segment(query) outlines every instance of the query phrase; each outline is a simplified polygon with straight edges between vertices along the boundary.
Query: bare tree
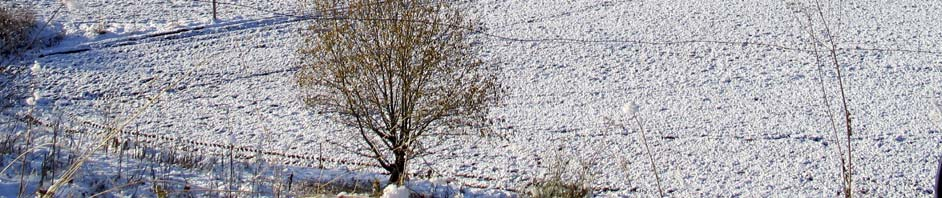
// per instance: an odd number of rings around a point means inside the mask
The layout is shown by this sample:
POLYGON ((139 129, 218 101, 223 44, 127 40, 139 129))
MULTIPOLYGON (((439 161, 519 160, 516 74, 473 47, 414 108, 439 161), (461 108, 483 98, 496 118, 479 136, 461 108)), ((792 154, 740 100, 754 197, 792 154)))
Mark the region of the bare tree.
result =
POLYGON ((452 9, 448 3, 425 0, 378 1, 374 0, 329 0, 316 3, 316 7, 329 19, 313 24, 310 28, 318 33, 306 38, 301 54, 304 59, 304 67, 296 74, 305 103, 339 123, 348 126, 347 134, 356 136, 361 140, 349 151, 374 159, 391 174, 390 181, 400 184, 407 179, 407 166, 411 158, 428 153, 437 141, 456 136, 489 136, 494 134, 487 116, 489 107, 497 102, 502 91, 497 79, 498 70, 488 67, 477 58, 478 47, 472 45, 469 38, 476 25, 459 11, 452 9))

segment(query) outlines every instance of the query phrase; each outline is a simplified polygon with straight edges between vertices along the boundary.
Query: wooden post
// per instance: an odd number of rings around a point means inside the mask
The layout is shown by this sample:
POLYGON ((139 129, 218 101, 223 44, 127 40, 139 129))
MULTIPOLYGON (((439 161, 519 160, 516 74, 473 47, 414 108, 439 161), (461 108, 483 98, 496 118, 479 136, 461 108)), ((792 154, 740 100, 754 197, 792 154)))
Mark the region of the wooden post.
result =
POLYGON ((935 195, 933 196, 936 198, 940 198, 940 196, 942 196, 942 186, 942 158, 940 158, 939 161, 939 166, 937 170, 936 181, 934 192, 935 195))
POLYGON ((213 17, 213 21, 219 20, 217 18, 217 4, 216 0, 214 0, 212 1, 213 17))

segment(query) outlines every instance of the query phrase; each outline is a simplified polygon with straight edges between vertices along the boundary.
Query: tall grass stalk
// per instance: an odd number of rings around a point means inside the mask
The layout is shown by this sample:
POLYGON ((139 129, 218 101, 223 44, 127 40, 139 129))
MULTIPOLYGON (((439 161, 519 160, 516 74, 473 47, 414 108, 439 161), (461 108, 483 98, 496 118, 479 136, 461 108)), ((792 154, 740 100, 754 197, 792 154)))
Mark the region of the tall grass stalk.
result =
POLYGON ((853 161, 852 138, 853 134, 852 119, 852 115, 849 109, 848 100, 846 94, 847 87, 844 81, 843 76, 842 68, 838 59, 837 50, 839 49, 835 40, 829 24, 824 14, 821 2, 818 0, 814 0, 815 5, 812 13, 804 13, 807 21, 808 33, 811 38, 812 53, 815 58, 819 79, 818 83, 822 92, 822 97, 830 123, 833 137, 838 144, 838 158, 840 159, 843 190, 844 197, 851 198, 853 191, 853 161), (840 93, 841 105, 843 113, 844 125, 843 135, 845 136, 844 145, 841 145, 840 134, 841 133, 837 126, 837 122, 834 118, 825 80, 826 76, 824 66, 827 61, 822 59, 820 54, 819 45, 825 47, 824 51, 828 53, 827 56, 836 73, 836 77, 835 82, 840 93), (819 38, 814 27, 814 14, 822 21, 825 38, 819 38))
MULTIPOLYGON (((23 196, 26 189, 25 175, 27 174, 27 169, 28 165, 27 160, 24 156, 29 153, 33 148, 31 144, 32 143, 31 139, 32 131, 32 123, 27 123, 27 126, 24 140, 26 144, 26 148, 30 148, 30 150, 24 151, 21 155, 20 179, 20 181, 17 196, 23 196)), ((32 106, 29 112, 32 113, 32 106)), ((39 147, 34 147, 37 148, 39 147)))
MULTIPOLYGON (((640 117, 632 115, 631 119, 635 121, 639 129, 639 134, 641 137, 642 144, 645 149, 651 165, 653 174, 654 175, 660 198, 661 197, 665 197, 665 195, 661 184, 657 166, 655 158, 646 139, 645 130, 643 126, 643 123, 640 117)), ((622 125, 624 131, 630 130, 624 125, 622 125)))

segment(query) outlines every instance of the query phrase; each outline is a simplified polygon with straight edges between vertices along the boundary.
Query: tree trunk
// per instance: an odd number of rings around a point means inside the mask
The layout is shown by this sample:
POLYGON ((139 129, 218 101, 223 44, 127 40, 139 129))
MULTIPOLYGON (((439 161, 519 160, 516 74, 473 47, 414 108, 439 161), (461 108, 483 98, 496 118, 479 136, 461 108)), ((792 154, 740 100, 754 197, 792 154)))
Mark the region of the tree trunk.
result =
POLYGON ((407 179, 408 181, 408 176, 406 172, 407 159, 406 153, 402 151, 394 151, 395 157, 395 162, 390 166, 393 166, 387 169, 390 173, 390 177, 388 182, 391 184, 395 184, 401 186, 407 179))

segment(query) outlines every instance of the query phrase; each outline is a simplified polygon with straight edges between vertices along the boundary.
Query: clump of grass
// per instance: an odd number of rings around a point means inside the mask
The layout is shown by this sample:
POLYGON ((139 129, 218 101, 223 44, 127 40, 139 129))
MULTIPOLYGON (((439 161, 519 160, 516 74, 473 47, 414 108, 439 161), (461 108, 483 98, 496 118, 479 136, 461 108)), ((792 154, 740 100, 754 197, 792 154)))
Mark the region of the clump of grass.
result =
POLYGON ((8 3, 0 3, 0 55, 5 56, 12 55, 20 53, 30 45, 29 40, 31 34, 37 25, 35 13, 29 9, 14 6, 8 3))
POLYGON ((286 194, 294 194, 306 197, 355 197, 359 196, 376 197, 381 197, 383 193, 383 187, 388 183, 378 180, 360 181, 346 182, 342 181, 343 177, 338 177, 325 181, 297 181, 296 187, 294 190, 288 189, 286 194))
POLYGON ((36 29, 37 25, 35 18, 35 13, 28 9, 21 7, 15 7, 11 4, 6 2, 0 2, 0 111, 3 111, 13 106, 15 102, 23 93, 23 86, 15 84, 17 79, 25 73, 22 68, 10 65, 12 58, 7 58, 22 54, 28 47, 31 33, 36 29))
POLYGON ((543 197, 581 198, 591 196, 593 192, 591 186, 594 180, 594 176, 587 165, 581 161, 574 160, 570 158, 566 159, 558 154, 557 157, 550 165, 547 173, 545 177, 534 182, 529 185, 527 194, 532 197, 542 198, 543 197))

